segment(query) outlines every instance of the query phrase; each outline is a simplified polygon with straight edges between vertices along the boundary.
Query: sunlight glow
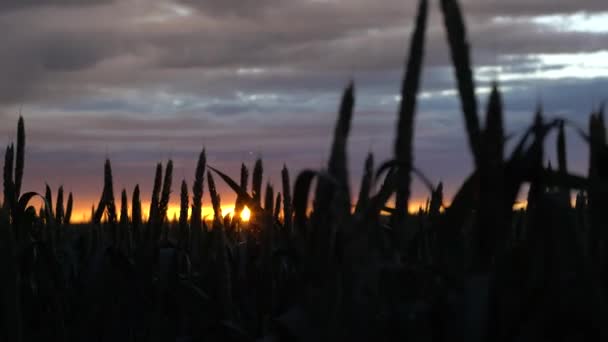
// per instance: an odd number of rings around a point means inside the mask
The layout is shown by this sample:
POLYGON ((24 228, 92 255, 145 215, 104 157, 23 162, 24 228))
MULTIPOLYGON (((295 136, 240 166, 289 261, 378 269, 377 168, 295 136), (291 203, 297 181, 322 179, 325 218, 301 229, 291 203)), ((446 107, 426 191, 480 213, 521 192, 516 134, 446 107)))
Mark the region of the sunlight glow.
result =
MULTIPOLYGON (((90 208, 87 210, 83 209, 74 211, 72 217, 71 223, 90 223, 90 208)), ((421 209, 425 209, 427 204, 426 200, 412 199, 409 204, 408 209, 408 213, 415 215, 421 209)), ((168 210, 168 217, 171 222, 175 218, 179 219, 180 206, 170 206, 168 210)), ((525 209, 528 205, 524 196, 520 196, 513 206, 513 210, 525 209)), ((213 207, 202 207, 202 219, 207 220, 213 219, 213 207)), ((250 221, 252 213, 249 208, 244 207, 241 216, 242 221, 246 222, 250 221)), ((221 208, 223 216, 234 214, 234 207, 230 206, 224 206, 221 208)), ((571 204, 574 208, 576 199, 576 193, 571 193, 571 204)), ((448 208, 452 202, 448 199, 444 199, 443 205, 448 208)), ((394 207, 394 199, 392 199, 387 202, 387 207, 394 207)), ((382 210, 381 215, 385 216, 391 214, 382 210)), ((144 221, 147 221, 147 212, 144 216, 144 221)), ((147 202, 144 206, 143 202, 141 206, 148 207, 147 202)), ((444 208, 439 209, 443 212, 444 208)), ((189 218, 190 216, 190 210, 189 211, 189 218)))
MULTIPOLYGON (((91 209, 86 207, 81 208, 75 208, 73 212, 71 222, 74 223, 89 223, 91 220, 91 209)), ((178 220, 180 213, 180 209, 179 205, 170 205, 167 211, 167 216, 169 221, 178 220)), ((201 218, 205 220, 210 220, 214 218, 213 208, 209 206, 203 206, 202 211, 201 218)), ((222 216, 230 215, 230 216, 234 215, 234 206, 222 206, 221 209, 222 216)), ((251 219, 251 212, 249 208, 245 207, 241 214, 241 219, 246 222, 251 219)), ((146 210, 143 214, 144 221, 147 221, 148 217, 147 208, 149 208, 149 203, 142 203, 142 208, 146 208, 146 210)), ((191 208, 188 209, 188 217, 191 218, 191 208)))
POLYGON ((250 212, 249 208, 245 207, 242 212, 241 215, 241 219, 244 221, 249 221, 251 216, 251 210, 250 212))

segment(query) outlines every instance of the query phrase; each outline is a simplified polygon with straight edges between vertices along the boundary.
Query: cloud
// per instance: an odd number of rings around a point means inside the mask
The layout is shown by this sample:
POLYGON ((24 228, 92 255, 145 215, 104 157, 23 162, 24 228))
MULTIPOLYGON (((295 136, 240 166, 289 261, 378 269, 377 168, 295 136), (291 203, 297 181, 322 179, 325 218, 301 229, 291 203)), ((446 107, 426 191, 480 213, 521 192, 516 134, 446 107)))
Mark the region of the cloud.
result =
POLYGON ((42 1, 38 0, 3 0, 0 4, 0 11, 9 11, 21 9, 29 9, 37 7, 69 6, 91 6, 103 4, 108 4, 113 2, 115 0, 46 0, 42 1))
MULTIPOLYGON (((148 181, 155 162, 173 157, 189 178, 199 149, 205 144, 214 163, 230 172, 237 170, 241 160, 252 162, 259 152, 267 158, 269 174, 277 174, 284 161, 295 169, 323 166, 342 88, 352 78, 357 83, 357 102, 350 153, 354 181, 360 175, 366 152, 375 151, 378 160, 390 158, 402 72, 417 1, 389 0, 255 0, 160 0, 80 1, 49 1, 5 1, 0 4, 0 29, 4 33, 0 53, 0 133, 11 137, 18 107, 22 104, 28 130, 30 185, 40 191, 41 175, 56 183, 74 181, 74 187, 100 183, 96 172, 108 153, 127 184, 148 181), (54 160, 70 166, 44 171, 54 160)), ((531 113, 537 102, 543 100, 549 115, 565 115, 584 126, 588 110, 603 99, 607 81, 605 63, 599 58, 608 53, 608 32, 596 27, 608 11, 605 0, 573 1, 516 0, 512 1, 470 0, 463 2, 480 92, 480 109, 484 105, 489 83, 497 78, 505 91, 508 129, 516 133, 531 120, 531 113)), ((434 1, 431 13, 416 134, 416 162, 432 179, 448 181, 448 195, 471 167, 445 37, 439 9, 434 1), (450 175, 441 174, 446 164, 451 165, 450 175)), ((85 197, 95 197, 99 189, 92 187, 85 197)), ((425 193, 417 187, 416 197, 425 193)))
MULTIPOLYGON (((0 53, 0 72, 10 76, 0 81, 0 101, 11 103, 80 96, 97 88, 184 88, 193 92, 205 88, 205 92, 231 88, 232 93, 242 84, 259 82, 269 90, 279 87, 284 88, 284 83, 311 88, 332 85, 354 76, 367 78, 369 73, 399 73, 406 53, 415 3, 392 0, 385 0, 372 4, 368 1, 312 1, 304 0, 276 1, 185 1, 181 2, 124 0, 98 7, 43 8, 0 16, 0 27, 6 27, 9 34, 0 53), (238 74, 239 70, 262 69, 259 75, 238 74), (215 83, 213 87, 202 86, 211 82, 215 83), (19 24, 29 30, 18 30, 19 24)), ((545 2, 519 2, 519 8, 496 1, 494 12, 489 11, 484 1, 464 2, 475 61, 478 66, 496 64, 500 56, 506 54, 525 55, 538 53, 590 52, 605 48, 608 35, 601 33, 559 31, 528 20, 516 24, 492 21, 496 16, 530 14, 545 9, 544 13, 554 13, 545 2)), ((433 10, 425 63, 430 68, 450 65, 438 10, 433 10)), ((555 4, 556 11, 599 10, 602 4, 598 1, 574 6, 565 1, 555 4)))
POLYGON ((207 15, 232 16, 253 16, 272 8, 283 5, 285 3, 294 2, 290 0, 285 1, 281 0, 233 0, 217 1, 195 0, 182 0, 181 3, 194 7, 207 15))
POLYGON ((490 0, 463 0, 463 7, 466 11, 470 11, 472 15, 483 16, 481 15, 490 16, 504 15, 513 16, 529 16, 568 13, 584 11, 587 12, 604 11, 608 9, 608 5, 605 1, 599 0, 572 1, 566 0, 542 1, 544 0, 514 0, 510 1, 490 0))

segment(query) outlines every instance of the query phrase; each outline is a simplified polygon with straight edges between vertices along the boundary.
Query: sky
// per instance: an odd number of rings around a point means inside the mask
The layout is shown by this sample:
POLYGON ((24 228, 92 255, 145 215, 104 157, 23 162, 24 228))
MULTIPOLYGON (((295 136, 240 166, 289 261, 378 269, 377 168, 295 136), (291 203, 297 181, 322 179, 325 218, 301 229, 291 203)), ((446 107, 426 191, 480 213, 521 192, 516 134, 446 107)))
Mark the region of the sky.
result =
MULTIPOLYGON (((156 163, 174 160, 174 204, 182 178, 191 186, 198 152, 205 146, 209 164, 237 178, 242 161, 251 167, 258 156, 264 159, 265 179, 280 188, 280 168, 286 163, 295 179, 298 170, 325 166, 342 89, 353 79, 356 86, 356 106, 348 148, 351 183, 356 190, 367 153, 373 152, 377 163, 391 158, 396 126, 399 88, 417 4, 414 0, 3 0, 0 4, 0 132, 5 144, 15 140, 17 119, 20 111, 25 119, 27 142, 24 190, 42 192, 47 182, 55 192, 60 185, 74 193, 77 220, 89 215, 91 205, 99 200, 103 184, 103 162, 108 156, 112 163, 116 196, 125 187, 129 194, 139 183, 144 203, 149 201, 156 163)), ((462 0, 471 47, 480 106, 483 113, 491 81, 498 80, 504 95, 506 134, 519 135, 529 122, 538 103, 542 103, 548 117, 565 117, 585 127, 589 113, 608 95, 608 3, 604 0, 462 0)), ((419 96, 414 147, 415 165, 435 182, 443 181, 448 201, 471 170, 471 161, 438 3, 432 0, 421 92, 419 96)), ((568 163, 573 173, 585 173, 588 152, 572 131, 568 134, 568 163)), ((429 196, 422 185, 414 183, 414 204, 429 196)), ((235 196, 217 180, 225 205, 232 204, 235 196)), ((553 147, 546 158, 553 158, 553 147)), ((210 202, 205 193, 204 206, 210 202)))

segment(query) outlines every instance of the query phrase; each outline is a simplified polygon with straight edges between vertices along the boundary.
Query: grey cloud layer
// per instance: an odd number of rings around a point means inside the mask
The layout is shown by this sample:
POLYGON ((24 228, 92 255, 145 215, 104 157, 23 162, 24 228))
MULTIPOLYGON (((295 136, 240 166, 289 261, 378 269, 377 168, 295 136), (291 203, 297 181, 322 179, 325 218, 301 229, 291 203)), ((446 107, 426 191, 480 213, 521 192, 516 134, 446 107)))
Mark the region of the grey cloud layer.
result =
POLYGON ((39 7, 57 7, 74 6, 78 7, 87 6, 91 6, 103 4, 107 4, 112 2, 115 0, 3 0, 0 4, 0 11, 10 11, 22 9, 29 9, 39 7))
MULTIPOLYGON (((80 158, 87 153, 96 159, 104 150, 119 151, 145 164, 182 152, 195 153, 203 143, 216 153, 219 163, 233 163, 252 152, 271 156, 273 168, 290 159, 298 160, 296 167, 318 167, 325 153, 341 87, 351 78, 357 79, 357 111, 353 142, 353 170, 359 173, 365 152, 371 149, 389 156, 398 88, 417 1, 407 0, 106 0, 84 1, 60 0, 42 1, 0 1, 0 29, 3 33, 0 52, 0 118, 5 136, 13 125, 18 106, 23 103, 36 157, 56 149, 80 158)), ((497 17, 528 17, 541 15, 608 12, 606 0, 573 1, 569 0, 467 0, 463 2, 476 66, 501 66, 504 72, 525 74, 544 68, 528 55, 540 53, 575 53, 608 50, 608 30, 592 33, 559 30, 524 21, 516 23, 492 20, 497 17)), ((440 95, 454 86, 439 11, 434 5, 431 17, 423 87, 431 96, 421 99, 420 127, 417 136, 418 160, 437 179, 441 177, 437 164, 444 162, 460 165, 453 178, 466 173, 467 164, 458 158, 466 149, 456 97, 440 95)), ((512 89, 506 94, 508 108, 520 115, 509 118, 508 127, 515 130, 530 118, 524 114, 542 96, 553 113, 573 116, 578 120, 601 98, 606 79, 549 81, 544 80, 503 82, 512 89), (567 99, 563 94, 580 94, 574 99, 567 99)), ((136 174, 144 170, 135 166, 125 171, 136 174)))
MULTIPOLYGON (((183 87, 198 91, 189 77, 185 77, 175 69, 186 69, 199 80, 198 89, 206 82, 215 82, 214 89, 234 85, 234 75, 217 75, 222 71, 233 71, 239 68, 266 68, 266 74, 255 78, 264 85, 272 85, 272 79, 288 78, 296 82, 310 79, 307 73, 324 72, 328 79, 344 79, 366 71, 399 70, 406 50, 415 1, 379 0, 325 1, 292 0, 286 1, 200 1, 194 0, 182 1, 181 5, 198 9, 182 8, 174 3, 156 0, 145 1, 124 0, 95 7, 71 6, 62 10, 47 7, 8 13, 0 17, 0 25, 7 33, 0 55, 0 74, 9 76, 0 79, 0 102, 28 102, 50 97, 79 96, 96 88, 120 85, 129 88, 154 87, 183 87)), ((493 64, 501 53, 520 54, 547 52, 594 51, 608 45, 608 35, 540 30, 532 24, 511 25, 490 22, 493 16, 607 10, 608 6, 604 1, 518 1, 475 1, 464 2, 477 64, 493 64)), ((427 66, 447 65, 448 61, 439 14, 434 10, 426 62, 427 66)))

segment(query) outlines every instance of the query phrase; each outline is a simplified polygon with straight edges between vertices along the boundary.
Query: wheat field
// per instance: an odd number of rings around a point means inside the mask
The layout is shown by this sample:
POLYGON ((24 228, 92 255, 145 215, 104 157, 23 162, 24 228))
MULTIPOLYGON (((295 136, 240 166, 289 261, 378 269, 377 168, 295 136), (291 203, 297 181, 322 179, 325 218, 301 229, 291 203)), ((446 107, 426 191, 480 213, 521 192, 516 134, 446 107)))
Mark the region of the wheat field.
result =
POLYGON ((342 95, 327 164, 320 170, 303 170, 294 175, 284 167, 279 188, 265 183, 262 159, 249 168, 243 163, 239 177, 229 175, 205 162, 208 151, 200 151, 193 184, 182 183, 180 189, 172 189, 173 161, 156 165, 149 208, 142 207, 139 185, 120 191, 120 202, 115 196, 110 159, 105 161, 104 186, 88 223, 72 223, 73 196, 61 188, 35 192, 22 192, 26 135, 24 119, 18 121, 16 143, 6 147, 3 178, 4 197, 0 214, 0 341, 368 341, 372 339, 422 341, 602 341, 608 339, 607 293, 608 288, 608 204, 608 148, 602 106, 590 114, 588 130, 561 119, 544 119, 542 106, 509 155, 506 151, 500 84, 494 84, 487 108, 478 106, 464 20, 457 0, 440 1, 469 149, 475 166, 447 206, 443 198, 443 185, 428 179, 413 163, 413 139, 424 53, 429 1, 420 0, 403 75, 392 159, 377 163, 371 153, 366 160, 358 194, 350 190, 347 148, 356 95, 355 84, 348 84, 342 95), (589 153, 588 174, 579 176, 568 171, 566 149, 568 131, 585 139, 589 153), (429 202, 416 213, 408 213, 412 179, 419 178, 428 189, 429 202), (225 182, 237 196, 233 214, 224 215, 215 182, 225 182), (167 214, 171 194, 180 198, 180 215, 172 221, 167 214), (214 213, 213 218, 201 216, 203 193, 209 192, 214 213), (556 147, 558 167, 544 164, 546 146, 556 147), (514 209, 519 191, 529 185, 526 208, 514 209), (38 210, 31 204, 36 197, 45 204, 38 210), (556 142, 546 138, 557 131, 556 142))

